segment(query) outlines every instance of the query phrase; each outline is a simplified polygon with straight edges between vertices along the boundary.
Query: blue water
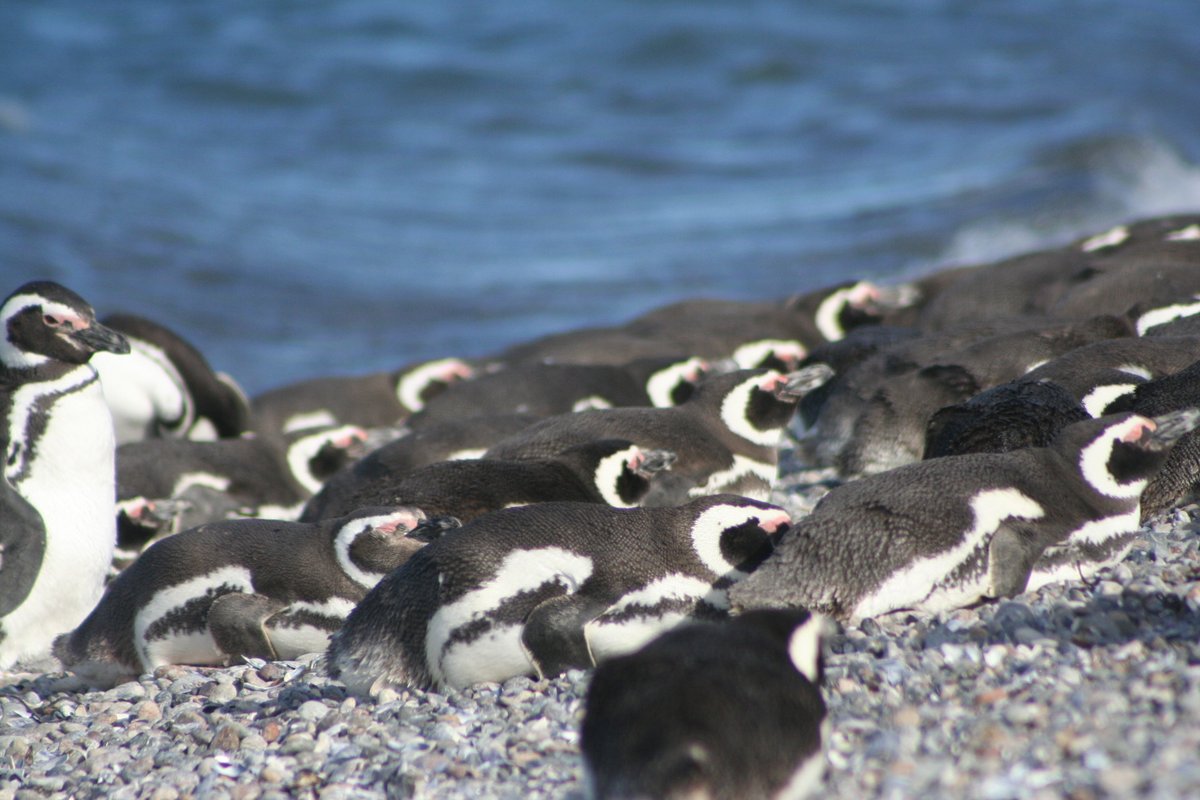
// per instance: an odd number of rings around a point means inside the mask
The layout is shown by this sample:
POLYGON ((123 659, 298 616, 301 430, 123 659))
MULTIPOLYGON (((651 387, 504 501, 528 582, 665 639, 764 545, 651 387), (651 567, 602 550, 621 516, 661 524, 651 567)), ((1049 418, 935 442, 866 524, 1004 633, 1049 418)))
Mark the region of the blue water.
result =
POLYGON ((857 275, 890 281, 944 264, 991 258, 1058 241, 1132 217, 1200 207, 1200 4, 1192 0, 1131 3, 1126 0, 850 0, 687 2, 533 0, 515 3, 276 0, 123 0, 120 4, 53 0, 3 0, 0 4, 0 273, 8 289, 31 277, 55 278, 80 291, 101 311, 138 311, 174 326, 253 392, 311 375, 383 369, 424 357, 485 354, 531 336, 585 324, 614 323, 660 303, 685 296, 778 297, 857 275))

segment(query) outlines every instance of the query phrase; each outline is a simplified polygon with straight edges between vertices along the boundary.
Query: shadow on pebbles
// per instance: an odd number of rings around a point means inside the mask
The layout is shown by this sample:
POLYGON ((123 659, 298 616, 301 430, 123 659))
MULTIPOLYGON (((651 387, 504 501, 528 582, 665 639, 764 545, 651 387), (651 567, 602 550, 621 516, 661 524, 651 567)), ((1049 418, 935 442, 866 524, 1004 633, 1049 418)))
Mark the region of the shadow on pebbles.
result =
MULTIPOLYGON (((1091 583, 1068 583, 939 617, 900 613, 847 628, 829 641, 825 692, 832 718, 826 797, 1019 798, 1200 797, 1200 540, 1190 507, 1146 528, 1126 560, 1091 583)), ((343 686, 325 677, 315 656, 312 662, 249 663, 218 670, 171 666, 103 692, 72 689, 70 679, 55 673, 0 678, 0 800, 70 794, 80 798, 339 798, 412 797, 583 798, 578 730, 589 673, 576 670, 552 680, 517 679, 446 694, 416 691, 387 693, 376 702, 348 697, 343 686)), ((774 499, 799 514, 824 490, 820 475, 802 474, 787 481, 774 499)))

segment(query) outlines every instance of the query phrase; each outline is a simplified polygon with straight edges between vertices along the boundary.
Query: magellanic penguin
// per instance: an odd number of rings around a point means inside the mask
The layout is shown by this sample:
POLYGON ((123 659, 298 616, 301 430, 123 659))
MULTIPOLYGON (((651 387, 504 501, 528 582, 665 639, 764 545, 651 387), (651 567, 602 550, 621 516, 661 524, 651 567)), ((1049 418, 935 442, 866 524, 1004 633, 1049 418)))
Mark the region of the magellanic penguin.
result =
POLYGON ((264 435, 286 434, 317 426, 355 425, 365 428, 381 428, 398 426, 411 414, 421 410, 426 402, 453 382, 473 377, 475 371, 467 362, 456 358, 445 358, 408 365, 394 371, 352 376, 335 376, 315 378, 273 389, 252 398, 253 429, 264 435))
POLYGON ((688 618, 720 618, 727 609, 726 590, 764 560, 791 519, 781 508, 734 495, 705 497, 679 507, 618 509, 598 504, 545 503, 486 514, 429 544, 377 585, 354 610, 326 653, 329 670, 354 692, 368 694, 390 685, 456 688, 528 674, 551 676, 571 668, 586 668, 608 657, 633 650, 658 633, 688 618))
POLYGON ((354 425, 306 429, 290 434, 282 451, 271 437, 248 436, 212 441, 157 439, 130 443, 117 448, 117 490, 121 548, 136 551, 155 536, 234 516, 251 516, 294 521, 308 499, 320 488, 324 479, 359 456, 367 433, 354 425))
POLYGON ((202 440, 236 437, 247 430, 250 420, 249 400, 231 376, 214 371, 202 354, 175 332, 156 322, 136 315, 123 313, 104 316, 103 323, 124 335, 130 343, 132 352, 122 355, 99 353, 91 361, 100 376, 106 399, 112 411, 118 444, 150 438, 188 438, 202 440))
POLYGON ((587 409, 633 406, 670 407, 686 400, 710 367, 699 358, 657 358, 639 360, 623 365, 588 364, 521 364, 484 373, 470 380, 456 382, 430 399, 422 410, 409 418, 405 425, 412 430, 477 416, 513 414, 529 414, 540 418, 587 409))
POLYGON ((1177 439, 1195 425, 1200 415, 1192 411, 1155 421, 1138 415, 1124 414, 1079 422, 1064 429, 1049 448, 1030 448, 999 454, 970 454, 922 461, 848 483, 829 492, 753 576, 730 591, 736 609, 794 605, 830 614, 842 620, 856 620, 903 608, 937 612, 969 605, 981 599, 1012 596, 1048 580, 1064 578, 1056 554, 1071 549, 1076 560, 1071 574, 1078 575, 1079 563, 1104 562, 1128 546, 1139 525, 1139 496, 1177 439))
POLYGON ((67 669, 98 683, 111 683, 169 664, 220 665, 243 656, 283 660, 323 649, 352 607, 385 575, 457 522, 446 519, 428 520, 418 509, 402 508, 364 508, 351 515, 313 525, 269 520, 230 520, 197 527, 156 542, 111 582, 94 611, 72 632, 57 638, 53 651, 67 669))
POLYGON ((601 800, 632 798, 702 797, 717 800, 808 797, 822 785, 829 727, 820 688, 823 677, 822 637, 826 619, 803 610, 769 610, 750 611, 726 622, 682 625, 665 633, 637 651, 608 660, 597 667, 588 690, 580 741, 591 797, 601 800))
POLYGON ((671 451, 677 455, 670 472, 657 478, 643 502, 643 506, 674 505, 705 494, 735 493, 766 500, 777 477, 778 446, 801 396, 830 378, 832 372, 823 364, 785 375, 773 371, 743 370, 708 377, 685 403, 673 408, 622 408, 586 411, 544 419, 491 448, 486 457, 508 459, 551 455, 573 445, 604 438, 625 438, 644 448, 671 451))
MULTIPOLYGON (((431 516, 454 516, 464 523, 482 514, 517 505, 553 501, 603 502, 616 507, 637 507, 648 492, 655 476, 670 467, 675 455, 667 451, 643 450, 629 441, 617 439, 583 443, 549 458, 512 460, 469 459, 440 462, 419 469, 395 482, 387 479, 365 483, 341 503, 321 503, 321 512, 326 516, 339 516, 361 506, 398 505, 418 507, 431 516)), ((306 508, 300 517, 301 521, 314 521, 320 517, 306 508)))
POLYGON ((3 550, 0 557, 0 668, 46 656, 54 636, 77 625, 99 598, 115 545, 114 426, 95 371, 87 361, 98 351, 128 352, 126 339, 96 321, 92 307, 78 295, 54 282, 38 281, 22 285, 0 304, 0 410, 3 414, 4 490, 3 550))

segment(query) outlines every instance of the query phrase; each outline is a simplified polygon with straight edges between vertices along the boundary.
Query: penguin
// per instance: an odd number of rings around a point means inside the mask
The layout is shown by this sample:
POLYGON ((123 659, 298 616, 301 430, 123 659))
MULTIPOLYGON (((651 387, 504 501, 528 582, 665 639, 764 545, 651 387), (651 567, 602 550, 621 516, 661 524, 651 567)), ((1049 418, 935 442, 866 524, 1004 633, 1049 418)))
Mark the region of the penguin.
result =
POLYGON ((525 458, 551 455, 573 445, 604 438, 624 438, 646 449, 669 450, 677 456, 669 473, 655 480, 643 502, 644 506, 675 505, 705 494, 735 493, 766 500, 777 477, 778 447, 798 401, 805 393, 829 379, 831 372, 825 365, 816 365, 785 376, 775 371, 745 370, 712 376, 699 385, 694 395, 680 406, 669 408, 621 408, 585 411, 548 418, 493 446, 485 457, 502 459, 525 458))
POLYGON ((352 607, 386 574, 456 523, 449 519, 429 519, 416 508, 365 508, 345 517, 309 524, 270 520, 233 520, 205 524, 154 543, 109 585, 98 605, 77 628, 55 640, 54 653, 68 670, 97 683, 111 684, 167 664, 223 665, 241 657, 290 659, 305 653, 321 651, 352 607))
POLYGON ((685 400, 710 368, 699 358, 666 359, 642 359, 623 365, 523 364, 480 375, 474 379, 453 384, 429 400, 423 409, 407 419, 407 428, 414 429, 475 416, 517 413, 545 417, 587 409, 633 406, 670 407, 685 400))
POLYGON ((1080 565, 1104 563, 1126 550, 1139 526, 1139 496, 1177 439, 1200 422, 1200 413, 1192 410, 1154 420, 1128 413, 1081 421, 1063 429, 1050 447, 946 457, 911 464, 845 484, 828 492, 754 575, 730 591, 735 609, 793 605, 852 621, 900 609, 942 612, 990 598, 1014 596, 1045 581, 1065 578, 1057 553, 1071 551, 1075 576, 1080 565))
POLYGON ((660 632, 690 618, 721 618, 726 612, 726 591, 765 559, 791 518, 778 506, 732 495, 703 497, 680 507, 619 509, 597 504, 556 502, 513 508, 486 514, 428 544, 371 590, 331 641, 326 658, 331 677, 341 679, 354 694, 370 694, 387 686, 456 688, 523 675, 553 676, 571 668, 588 668, 609 657, 635 649, 660 632))
POLYGON ((1127 314, 1132 317, 1138 334, 1143 335, 1152 328, 1179 318, 1200 314, 1200 245, 1188 243, 1191 257, 1179 262, 1159 261, 1159 254, 1146 258, 1133 254, 1110 266, 1102 273, 1062 296, 1050 309, 1050 313, 1062 318, 1079 318, 1093 314, 1127 314))
POLYGON ((799 798, 811 796, 822 784, 829 727, 821 687, 823 680, 822 638, 826 620, 805 610, 755 610, 721 623, 691 623, 667 631, 637 651, 598 664, 588 689, 580 737, 589 797, 599 800, 639 797, 703 797, 715 800, 742 800, 746 798, 799 798))
POLYGON ((4 446, 2 546, 0 566, 0 669, 48 655, 53 636, 77 626, 99 598, 115 545, 114 431, 97 374, 88 361, 96 352, 128 353, 129 345, 122 335, 97 322, 93 308, 79 295, 52 281, 33 281, 20 286, 0 304, 0 445, 4 446))
POLYGON ((307 501, 302 511, 302 521, 311 521, 337 515, 335 511, 349 510, 354 505, 353 496, 371 485, 386 485, 396 483, 415 470, 437 462, 480 458, 493 445, 533 424, 538 418, 528 414, 508 414, 464 418, 405 432, 401 437, 372 451, 330 476, 318 492, 307 501))
MULTIPOLYGON (((671 466, 675 454, 660 450, 645 451, 626 440, 614 439, 583 443, 550 458, 517 460, 481 459, 446 461, 425 466, 395 482, 386 480, 364 484, 342 504, 323 504, 322 513, 336 517, 361 506, 402 505, 417 507, 432 516, 454 516, 464 523, 482 514, 507 507, 554 500, 605 503, 617 507, 635 507, 648 492, 655 475, 671 466)), ((313 521, 318 517, 306 511, 300 515, 300 521, 313 521)))
POLYGON ((290 384, 257 395, 252 399, 253 429, 264 435, 286 434, 314 426, 353 425, 369 429, 399 426, 410 414, 421 410, 429 399, 454 382, 472 377, 476 372, 471 365, 457 358, 445 358, 407 365, 395 371, 352 376, 321 377, 290 384))
POLYGON ((99 374, 106 398, 113 415, 118 445, 147 438, 187 438, 201 440, 237 437, 248 429, 250 415, 249 402, 244 392, 230 375, 214 371, 202 354, 175 332, 156 322, 133 314, 108 314, 101 322, 122 333, 131 344, 131 352, 124 355, 97 353, 91 362, 99 374))
POLYGON ((850 400, 834 419, 851 430, 832 460, 842 477, 876 473, 921 459, 929 418, 941 407, 963 401, 985 389, 1018 378, 1045 361, 1094 341, 1128 336, 1133 332, 1126 319, 1108 314, 1080 322, 1042 324, 1025 330, 986 338, 954 351, 942 351, 930 359, 931 363, 896 368, 884 361, 882 370, 870 371, 877 363, 873 357, 853 370, 860 375, 845 384, 851 391, 830 397, 817 419, 817 436, 826 432, 825 415, 835 413, 830 404, 850 400))
POLYGON ((304 429, 290 435, 286 452, 278 449, 269 437, 250 436, 212 441, 161 439, 129 443, 117 449, 117 491, 121 549, 137 551, 152 537, 235 515, 295 520, 307 499, 319 489, 323 480, 360 453, 367 433, 353 426, 304 429), (183 500, 182 504, 161 502, 183 500))

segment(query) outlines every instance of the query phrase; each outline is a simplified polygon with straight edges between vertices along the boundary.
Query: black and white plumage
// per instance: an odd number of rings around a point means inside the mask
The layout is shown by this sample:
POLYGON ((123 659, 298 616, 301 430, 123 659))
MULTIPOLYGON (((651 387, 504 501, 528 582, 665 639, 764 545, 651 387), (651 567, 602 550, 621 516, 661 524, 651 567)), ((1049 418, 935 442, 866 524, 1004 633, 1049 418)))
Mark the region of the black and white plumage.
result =
POLYGON ((1154 421, 1131 413, 1083 421, 1064 428, 1051 447, 946 457, 912 464, 845 484, 826 495, 753 577, 730 592, 736 607, 801 606, 851 620, 902 609, 945 610, 971 604, 984 598, 1010 596, 1051 581, 1067 578, 1123 555, 1139 527, 1139 496, 1177 439, 1197 423, 1200 414, 1189 412, 1154 421))
POLYGON ((804 798, 821 786, 825 765, 823 746, 829 734, 825 703, 821 695, 823 618, 803 610, 757 610, 721 623, 695 623, 670 630, 635 652, 599 664, 589 686, 580 741, 591 796, 599 800, 700 797, 722 800, 753 798, 804 798))
POLYGON ((0 668, 47 655, 53 636, 77 625, 99 598, 115 545, 114 435, 111 416, 89 357, 99 351, 124 352, 129 348, 123 336, 96 322, 93 308, 77 294, 51 281, 36 281, 18 287, 0 306, 0 438, 4 455, 4 552, 0 553, 0 608, 6 609, 0 620, 0 668))
POLYGON ((352 498, 360 492, 371 491, 368 487, 396 483, 417 469, 443 461, 478 459, 492 446, 536 422, 538 418, 525 414, 470 417, 413 430, 367 454, 329 477, 321 488, 305 505, 302 514, 304 520, 309 521, 336 515, 335 509, 339 511, 349 509, 355 504, 352 498))
POLYGON ((408 419, 406 426, 416 431, 428 426, 484 415, 527 414, 540 418, 587 409, 633 406, 669 407, 685 401, 709 368, 701 359, 655 358, 638 360, 624 365, 590 364, 520 364, 481 374, 469 380, 456 382, 429 400, 423 409, 408 419))
POLYGON ((136 315, 123 313, 107 315, 102 322, 125 335, 132 349, 126 354, 99 353, 91 361, 100 376, 106 399, 112 412, 118 444, 150 438, 188 438, 202 440, 235 437, 247 430, 250 420, 249 402, 243 391, 230 376, 215 371, 199 351, 175 332, 157 322, 136 315))
POLYGON ((303 429, 285 437, 283 450, 272 437, 249 436, 211 441, 168 439, 145 440, 124 445, 117 449, 117 494, 122 548, 137 548, 158 533, 167 533, 236 515, 295 520, 307 499, 320 489, 324 479, 360 455, 366 432, 354 426, 303 429))
POLYGON ((102 684, 150 671, 164 664, 220 665, 240 656, 284 659, 324 649, 329 635, 376 582, 455 522, 428 519, 418 509, 402 508, 364 508, 353 515, 312 525, 269 520, 234 520, 203 525, 156 542, 112 581, 95 610, 73 631, 55 641, 54 654, 72 671, 102 684))
MULTIPOLYGON (((420 508, 430 515, 449 515, 466 522, 486 512, 518 505, 553 501, 602 502, 617 507, 639 506, 656 475, 671 466, 675 454, 665 451, 645 451, 626 440, 602 440, 578 445, 552 457, 520 460, 468 459, 441 462, 425 466, 397 480, 387 479, 364 483, 357 491, 338 503, 322 502, 321 513, 325 516, 339 516, 361 506, 404 505, 420 508)), ((299 519, 310 522, 320 517, 306 508, 299 519)))
POLYGON ((388 685, 460 687, 527 674, 552 675, 574 667, 588 667, 608 657, 635 649, 658 633, 690 617, 717 618, 726 614, 726 590, 760 564, 790 521, 786 511, 766 503, 727 495, 701 498, 681 507, 617 509, 597 504, 549 503, 504 510, 482 516, 419 550, 405 565, 385 578, 361 601, 331 642, 326 658, 331 673, 357 693, 369 693, 388 685))
POLYGON ((777 449, 799 399, 833 374, 826 365, 815 365, 785 376, 773 371, 745 370, 713 376, 702 382, 693 396, 676 408, 628 408, 586 411, 544 419, 489 449, 487 457, 507 459, 552 455, 574 445, 605 438, 625 438, 646 449, 669 450, 677 455, 670 472, 655 481, 643 505, 674 505, 705 494, 730 492, 765 499, 777 476, 777 449))
POLYGON ((426 401, 454 382, 472 377, 475 369, 458 358, 445 358, 408 365, 393 371, 351 376, 335 376, 315 378, 280 387, 255 396, 251 401, 254 429, 264 435, 286 434, 313 427, 355 425, 365 428, 382 428, 398 426, 410 415, 422 409, 426 401))

